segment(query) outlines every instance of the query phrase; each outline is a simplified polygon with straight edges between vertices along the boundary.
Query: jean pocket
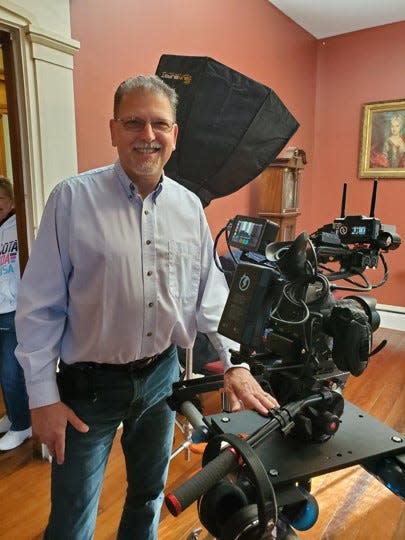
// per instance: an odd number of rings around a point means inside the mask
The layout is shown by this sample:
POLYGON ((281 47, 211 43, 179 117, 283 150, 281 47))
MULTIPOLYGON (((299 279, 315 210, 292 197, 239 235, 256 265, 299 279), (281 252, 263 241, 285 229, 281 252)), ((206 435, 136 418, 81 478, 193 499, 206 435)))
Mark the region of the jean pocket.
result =
POLYGON ((189 300, 193 298, 197 298, 200 279, 201 266, 199 246, 190 243, 174 241, 169 241, 169 290, 171 295, 178 300, 189 300))

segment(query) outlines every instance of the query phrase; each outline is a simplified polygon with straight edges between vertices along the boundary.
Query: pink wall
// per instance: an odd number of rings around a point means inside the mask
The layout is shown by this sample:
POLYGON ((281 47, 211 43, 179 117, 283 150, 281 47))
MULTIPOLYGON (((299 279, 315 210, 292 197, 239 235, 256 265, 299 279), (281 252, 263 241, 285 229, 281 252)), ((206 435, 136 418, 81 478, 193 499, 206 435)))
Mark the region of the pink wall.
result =
MULTIPOLYGON (((314 164, 311 191, 312 196, 309 206, 303 207, 304 213, 302 222, 309 230, 338 216, 340 212, 340 202, 343 183, 348 181, 348 197, 347 214, 369 214, 373 179, 358 178, 358 158, 360 150, 361 109, 364 103, 388 100, 405 99, 405 78, 402 71, 405 54, 405 21, 319 41, 314 164)), ((385 224, 396 224, 397 230, 404 240, 405 233, 405 179, 382 179, 379 184, 376 215, 385 224)), ((391 252, 385 257, 389 264, 390 277, 386 285, 372 293, 381 303, 405 306, 405 286, 404 245, 399 250, 391 252)), ((368 275, 380 274, 379 270, 368 275)))
MULTIPOLYGON (((301 180, 300 203, 302 214, 298 221, 298 229, 311 231, 332 220, 339 214, 342 183, 349 180, 349 204, 347 210, 351 214, 368 213, 372 181, 357 179, 361 106, 366 102, 405 97, 405 79, 401 73, 404 55, 405 22, 318 41, 275 8, 266 0, 151 0, 144 2, 129 0, 110 2, 103 0, 71 0, 72 37, 80 41, 82 47, 75 57, 75 87, 79 170, 112 162, 116 155, 110 144, 108 124, 112 108, 112 96, 116 86, 124 79, 134 74, 154 72, 161 54, 199 55, 211 57, 274 89, 302 126, 288 144, 306 149, 308 161, 301 180)), ((236 193, 215 201, 206 209, 213 235, 235 214, 255 213, 257 209, 257 180, 236 193)), ((380 186, 376 213, 385 223, 396 224, 400 233, 405 234, 405 213, 401 213, 404 197, 404 180, 383 180, 380 186)), ((386 256, 390 263, 390 283, 374 293, 380 302, 397 305, 405 305, 403 257, 403 248, 386 256)))

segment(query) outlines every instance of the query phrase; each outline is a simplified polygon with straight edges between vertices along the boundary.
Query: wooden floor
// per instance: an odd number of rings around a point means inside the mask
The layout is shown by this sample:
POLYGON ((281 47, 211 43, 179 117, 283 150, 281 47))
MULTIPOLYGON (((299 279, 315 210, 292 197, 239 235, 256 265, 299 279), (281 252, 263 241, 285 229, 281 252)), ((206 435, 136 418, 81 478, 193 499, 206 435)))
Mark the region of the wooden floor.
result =
MULTIPOLYGON (((405 504, 358 465, 313 479, 313 492, 320 506, 320 515, 316 524, 309 531, 299 533, 302 540, 405 540, 405 504)), ((50 465, 47 461, 33 458, 32 441, 27 441, 18 449, 0 454, 0 540, 40 540, 46 523, 49 507, 49 487, 50 465)), ((374 335, 376 344, 384 337, 388 339, 388 345, 378 356, 371 360, 367 371, 359 378, 351 377, 345 391, 346 398, 401 433, 405 433, 405 332, 379 329, 374 335)), ((107 469, 105 483, 101 498, 95 540, 114 540, 125 490, 125 472, 117 435, 107 469)), ((158 540, 187 540, 192 531, 200 527, 195 503, 176 519, 163 509, 158 540)), ((200 456, 193 455, 191 461, 185 460, 185 454, 181 453, 171 461, 167 490, 171 491, 199 468, 200 456)), ((219 406, 219 391, 205 398, 206 413, 217 412, 207 409, 219 406)), ((178 429, 174 445, 175 449, 184 439, 178 429)), ((205 540, 207 532, 203 530, 197 538, 205 540)))

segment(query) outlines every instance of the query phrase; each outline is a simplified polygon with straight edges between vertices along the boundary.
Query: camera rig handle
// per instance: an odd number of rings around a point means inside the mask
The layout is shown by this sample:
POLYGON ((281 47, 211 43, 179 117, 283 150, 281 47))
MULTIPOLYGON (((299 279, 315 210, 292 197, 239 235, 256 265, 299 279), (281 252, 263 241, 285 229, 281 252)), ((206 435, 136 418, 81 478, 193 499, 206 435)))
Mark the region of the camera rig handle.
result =
POLYGON ((237 452, 231 447, 229 447, 219 454, 220 455, 210 462, 199 472, 186 482, 165 497, 165 504, 173 516, 177 516, 217 483, 229 473, 233 471, 239 464, 239 458, 237 452))

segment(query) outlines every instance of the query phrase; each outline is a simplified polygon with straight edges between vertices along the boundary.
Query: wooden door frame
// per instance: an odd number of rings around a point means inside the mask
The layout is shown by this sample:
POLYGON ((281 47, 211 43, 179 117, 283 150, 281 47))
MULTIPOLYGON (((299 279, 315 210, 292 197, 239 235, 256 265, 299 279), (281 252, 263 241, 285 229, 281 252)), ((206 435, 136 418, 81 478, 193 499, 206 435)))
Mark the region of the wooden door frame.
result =
POLYGON ((25 203, 23 170, 22 159, 22 150, 19 113, 17 103, 17 89, 13 50, 13 41, 9 32, 0 29, 0 43, 3 50, 3 54, 6 94, 8 110, 9 128, 12 167, 17 229, 18 245, 20 268, 21 275, 22 274, 28 260, 29 252, 28 247, 27 224, 25 203))

